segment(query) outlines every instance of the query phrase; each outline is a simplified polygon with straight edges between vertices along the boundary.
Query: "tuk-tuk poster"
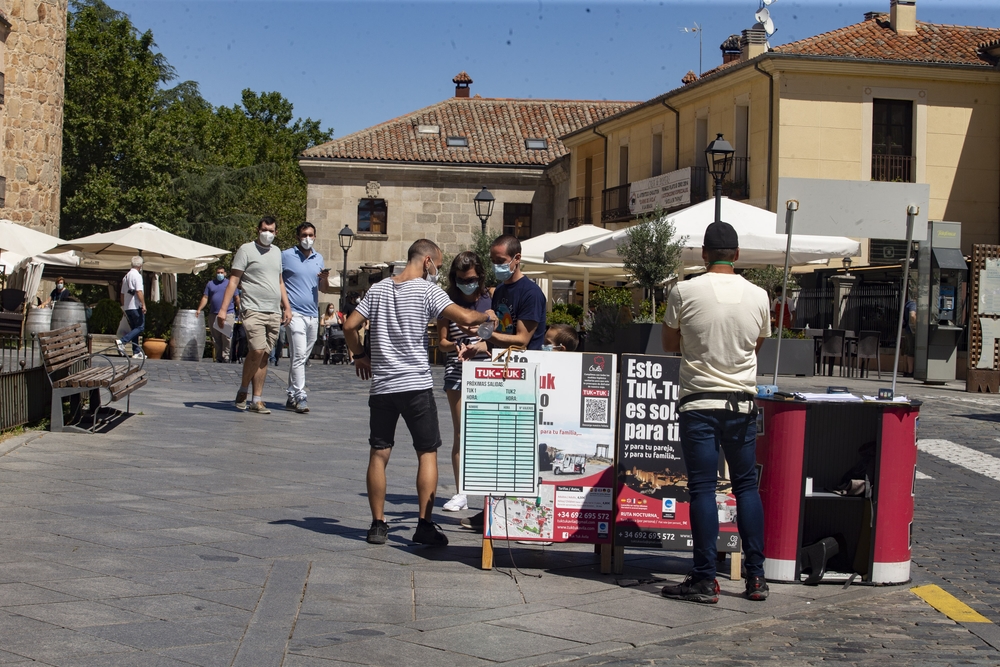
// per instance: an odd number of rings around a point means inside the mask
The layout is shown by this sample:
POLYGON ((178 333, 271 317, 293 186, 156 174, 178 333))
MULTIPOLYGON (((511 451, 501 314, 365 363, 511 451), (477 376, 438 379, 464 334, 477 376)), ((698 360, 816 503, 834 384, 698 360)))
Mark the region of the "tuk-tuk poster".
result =
MULTIPOLYGON (((615 546, 658 548, 681 551, 693 549, 690 522, 690 498, 687 485, 687 474, 681 447, 678 410, 680 358, 648 355, 623 355, 617 460, 617 500, 615 510, 615 546)), ((724 460, 720 455, 719 481, 715 498, 721 527, 717 544, 718 551, 739 551, 740 545, 735 519, 736 507, 730 481, 725 476, 724 460)))
POLYGON ((485 535, 492 538, 531 541, 593 543, 610 543, 614 484, 613 458, 616 427, 617 394, 616 389, 617 366, 614 354, 525 351, 512 354, 512 363, 538 363, 538 496, 494 497, 489 498, 485 535))

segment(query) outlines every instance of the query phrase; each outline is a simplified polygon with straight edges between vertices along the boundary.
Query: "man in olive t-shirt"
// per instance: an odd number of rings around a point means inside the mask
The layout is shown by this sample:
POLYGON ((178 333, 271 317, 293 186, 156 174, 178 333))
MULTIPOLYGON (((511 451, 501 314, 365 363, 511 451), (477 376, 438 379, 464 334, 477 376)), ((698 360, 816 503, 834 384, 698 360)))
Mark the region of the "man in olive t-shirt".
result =
POLYGON ((243 311, 243 324, 247 337, 249 351, 244 361, 241 386, 236 396, 235 407, 264 415, 270 412, 262 401, 262 393, 270 351, 276 341, 281 324, 287 324, 291 318, 291 311, 282 277, 281 249, 273 245, 277 222, 267 215, 258 223, 258 240, 241 245, 234 256, 229 283, 226 289, 217 319, 213 325, 222 330, 225 326, 225 315, 237 288, 241 288, 241 304, 243 311), (252 399, 248 409, 247 400, 251 383, 253 390, 252 399))

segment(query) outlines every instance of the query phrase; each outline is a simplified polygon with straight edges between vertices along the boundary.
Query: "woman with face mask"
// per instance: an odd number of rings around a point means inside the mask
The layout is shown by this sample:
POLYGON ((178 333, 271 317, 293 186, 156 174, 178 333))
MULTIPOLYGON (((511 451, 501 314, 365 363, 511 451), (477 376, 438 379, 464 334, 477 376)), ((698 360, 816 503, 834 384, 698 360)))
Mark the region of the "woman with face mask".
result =
MULTIPOLYGON (((453 439, 452 460, 457 492, 459 465, 462 361, 458 358, 458 346, 478 343, 480 339, 459 327, 456 323, 443 318, 438 320, 439 349, 447 355, 444 384, 452 416, 454 432, 453 439)), ((448 276, 448 296, 458 305, 481 312, 485 312, 491 309, 491 293, 485 286, 485 271, 477 254, 467 250, 456 256, 451 265, 448 276)), ((446 511, 459 511, 468 507, 467 496, 457 493, 442 507, 446 511)), ((489 354, 481 354, 476 359, 489 359, 489 354)))
POLYGON ((343 314, 338 311, 333 303, 329 303, 320 319, 320 324, 323 335, 324 344, 323 353, 323 362, 325 364, 345 362, 349 357, 349 352, 344 344, 343 323, 343 314))
POLYGON ((71 298, 71 295, 66 286, 65 280, 60 276, 56 281, 55 289, 52 290, 48 299, 39 307, 48 307, 58 301, 66 300, 71 298))

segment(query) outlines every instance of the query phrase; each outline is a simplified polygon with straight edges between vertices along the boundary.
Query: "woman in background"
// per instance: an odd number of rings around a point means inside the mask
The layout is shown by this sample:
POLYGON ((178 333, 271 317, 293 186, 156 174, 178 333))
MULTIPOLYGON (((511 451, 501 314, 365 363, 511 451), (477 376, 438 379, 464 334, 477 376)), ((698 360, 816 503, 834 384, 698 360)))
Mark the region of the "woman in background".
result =
MULTIPOLYGON (((442 507, 446 511, 458 511, 468 508, 467 496, 458 492, 460 447, 462 362, 458 357, 458 346, 478 343, 480 339, 448 319, 438 319, 439 349, 447 355, 445 370, 444 385, 452 415, 453 433, 452 463, 456 484, 456 494, 442 507)), ((456 256, 451 265, 448 276, 449 282, 447 293, 455 304, 484 313, 491 309, 491 295, 485 284, 485 271, 477 253, 466 251, 456 256)), ((489 359, 489 354, 480 354, 476 359, 489 359)))

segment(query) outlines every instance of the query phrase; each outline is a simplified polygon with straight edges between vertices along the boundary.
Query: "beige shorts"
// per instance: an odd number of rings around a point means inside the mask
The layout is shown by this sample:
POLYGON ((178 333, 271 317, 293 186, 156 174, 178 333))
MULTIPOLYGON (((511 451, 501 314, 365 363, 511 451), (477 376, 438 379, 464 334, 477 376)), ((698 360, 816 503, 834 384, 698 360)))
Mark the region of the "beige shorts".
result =
POLYGON ((269 353, 273 348, 278 338, 281 322, 281 315, 277 313, 265 313, 253 311, 244 311, 243 323, 247 338, 249 350, 263 350, 269 353))

